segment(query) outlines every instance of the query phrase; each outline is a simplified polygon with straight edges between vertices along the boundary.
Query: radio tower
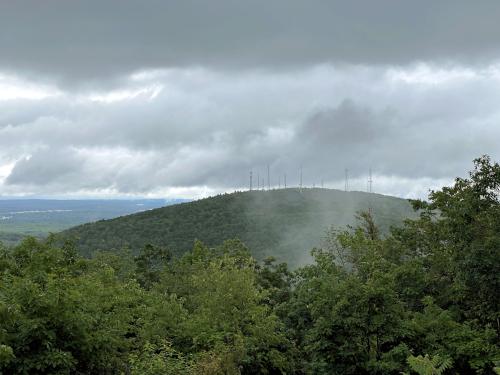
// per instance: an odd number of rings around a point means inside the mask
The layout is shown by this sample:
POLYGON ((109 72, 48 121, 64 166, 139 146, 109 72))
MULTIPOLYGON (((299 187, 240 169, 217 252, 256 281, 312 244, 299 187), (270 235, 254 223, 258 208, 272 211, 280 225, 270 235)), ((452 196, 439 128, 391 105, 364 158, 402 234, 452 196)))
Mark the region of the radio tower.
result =
POLYGON ((267 170, 268 186, 268 190, 270 190, 270 168, 268 163, 267 166, 267 170))
POLYGON ((369 171, 368 188, 368 192, 371 193, 372 193, 372 181, 373 183, 372 176, 372 170, 370 167, 369 171))
POLYGON ((286 189, 287 188, 286 173, 284 175, 284 188, 286 189))
POLYGON ((349 189, 348 172, 349 172, 347 168, 345 170, 345 191, 347 192, 349 189))
POLYGON ((249 185, 250 187, 250 191, 252 191, 253 185, 253 174, 251 169, 250 172, 250 177, 249 175, 250 181, 249 185))
MULTIPOLYGON (((372 194, 372 182, 373 184, 372 175, 372 170, 370 167, 369 171, 368 188, 370 194, 371 192, 372 194)), ((368 210, 369 214, 372 214, 373 209, 372 206, 372 199, 371 194, 370 195, 368 199, 369 199, 369 206, 368 210)))
POLYGON ((300 168, 300 182, 299 186, 300 188, 300 192, 302 192, 302 184, 303 180, 302 165, 300 168))

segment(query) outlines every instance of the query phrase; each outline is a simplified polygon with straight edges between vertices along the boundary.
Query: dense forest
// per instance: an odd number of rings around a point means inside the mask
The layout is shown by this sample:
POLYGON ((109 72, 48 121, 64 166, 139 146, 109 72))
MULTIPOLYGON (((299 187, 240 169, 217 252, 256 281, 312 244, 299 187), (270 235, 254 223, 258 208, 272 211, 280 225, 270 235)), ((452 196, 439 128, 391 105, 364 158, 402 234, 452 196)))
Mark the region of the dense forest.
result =
POLYGON ((228 240, 217 246, 208 246, 198 241, 190 251, 179 257, 162 247, 147 244, 139 253, 102 251, 94 252, 92 258, 81 257, 70 240, 60 246, 54 236, 42 242, 30 238, 14 248, 0 248, 0 372, 4 374, 368 374, 499 374, 500 348, 500 320, 498 292, 500 288, 500 165, 484 157, 475 161, 475 167, 467 179, 457 178, 454 185, 431 193, 428 200, 413 202, 420 215, 385 234, 379 231, 370 212, 359 212, 357 225, 330 231, 321 248, 312 249, 313 263, 294 270, 270 258, 258 263, 240 240, 228 240))
POLYGON ((91 256, 94 251, 129 248, 135 255, 147 244, 168 248, 174 255, 180 255, 191 249, 195 240, 200 240, 208 246, 215 246, 230 238, 238 238, 250 249, 253 256, 260 261, 271 254, 279 261, 285 261, 293 268, 310 262, 309 249, 319 246, 326 230, 332 226, 341 227, 353 224, 356 212, 373 208, 374 219, 382 232, 386 233, 391 226, 401 224, 404 219, 416 216, 407 200, 383 195, 360 192, 347 192, 329 189, 307 189, 290 188, 278 190, 237 192, 229 194, 224 194, 192 202, 174 205, 114 219, 85 224, 61 233, 63 238, 73 240, 82 255, 91 256))

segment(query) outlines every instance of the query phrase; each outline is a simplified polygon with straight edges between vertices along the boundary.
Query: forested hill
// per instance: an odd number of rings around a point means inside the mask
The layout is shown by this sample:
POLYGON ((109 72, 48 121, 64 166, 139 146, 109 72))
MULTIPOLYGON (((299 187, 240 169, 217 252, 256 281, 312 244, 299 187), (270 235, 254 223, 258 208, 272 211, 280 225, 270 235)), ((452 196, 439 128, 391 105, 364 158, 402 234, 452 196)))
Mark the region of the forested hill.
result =
POLYGON ((241 192, 220 195, 187 203, 179 204, 121 217, 77 226, 62 233, 64 237, 73 238, 82 254, 88 256, 97 250, 106 250, 128 248, 135 252, 149 243, 167 248, 175 254, 179 255, 192 248, 194 240, 198 239, 211 246, 220 244, 224 239, 239 238, 248 246, 254 256, 258 259, 271 255, 294 266, 308 262, 310 249, 320 245, 327 229, 332 226, 339 227, 354 223, 356 212, 368 209, 371 204, 375 221, 383 232, 393 225, 400 224, 404 218, 416 216, 407 200, 383 195, 360 192, 347 192, 329 189, 305 189, 301 192, 297 189, 279 189, 281 190, 241 192))

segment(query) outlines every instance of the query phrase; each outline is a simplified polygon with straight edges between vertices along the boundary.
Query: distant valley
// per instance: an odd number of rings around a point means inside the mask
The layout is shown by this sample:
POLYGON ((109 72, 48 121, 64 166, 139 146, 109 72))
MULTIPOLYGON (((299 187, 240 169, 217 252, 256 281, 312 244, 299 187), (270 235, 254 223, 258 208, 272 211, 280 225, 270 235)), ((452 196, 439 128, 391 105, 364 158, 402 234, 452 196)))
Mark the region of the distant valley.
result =
POLYGON ((108 200, 104 199, 84 200, 27 199, 0 199, 0 241, 9 244, 13 244, 27 236, 44 237, 51 232, 57 232, 84 223, 92 222, 103 219, 108 219, 157 208, 176 203, 183 202, 184 200, 149 199, 126 200, 108 200))

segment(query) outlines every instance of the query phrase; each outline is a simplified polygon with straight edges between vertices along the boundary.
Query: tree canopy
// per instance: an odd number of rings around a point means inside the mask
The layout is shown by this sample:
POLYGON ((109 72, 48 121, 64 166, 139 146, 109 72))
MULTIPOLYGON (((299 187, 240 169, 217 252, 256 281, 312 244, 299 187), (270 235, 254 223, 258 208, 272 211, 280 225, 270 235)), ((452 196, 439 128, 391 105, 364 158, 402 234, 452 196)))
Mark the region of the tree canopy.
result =
POLYGON ((453 185, 430 193, 428 201, 412 202, 420 215, 385 234, 380 234, 370 212, 360 213, 358 225, 327 232, 321 248, 312 249, 313 262, 294 271, 270 257, 258 262, 240 240, 228 240, 217 246, 208 246, 197 240, 189 253, 176 257, 163 247, 147 245, 137 256, 126 250, 119 252, 99 251, 90 259, 81 257, 71 242, 60 244, 55 238, 39 241, 31 238, 12 248, 0 246, 0 374, 377 374, 496 374, 500 360, 500 319, 498 291, 500 286, 500 165, 483 156, 476 160, 469 178, 457 178, 453 185))

